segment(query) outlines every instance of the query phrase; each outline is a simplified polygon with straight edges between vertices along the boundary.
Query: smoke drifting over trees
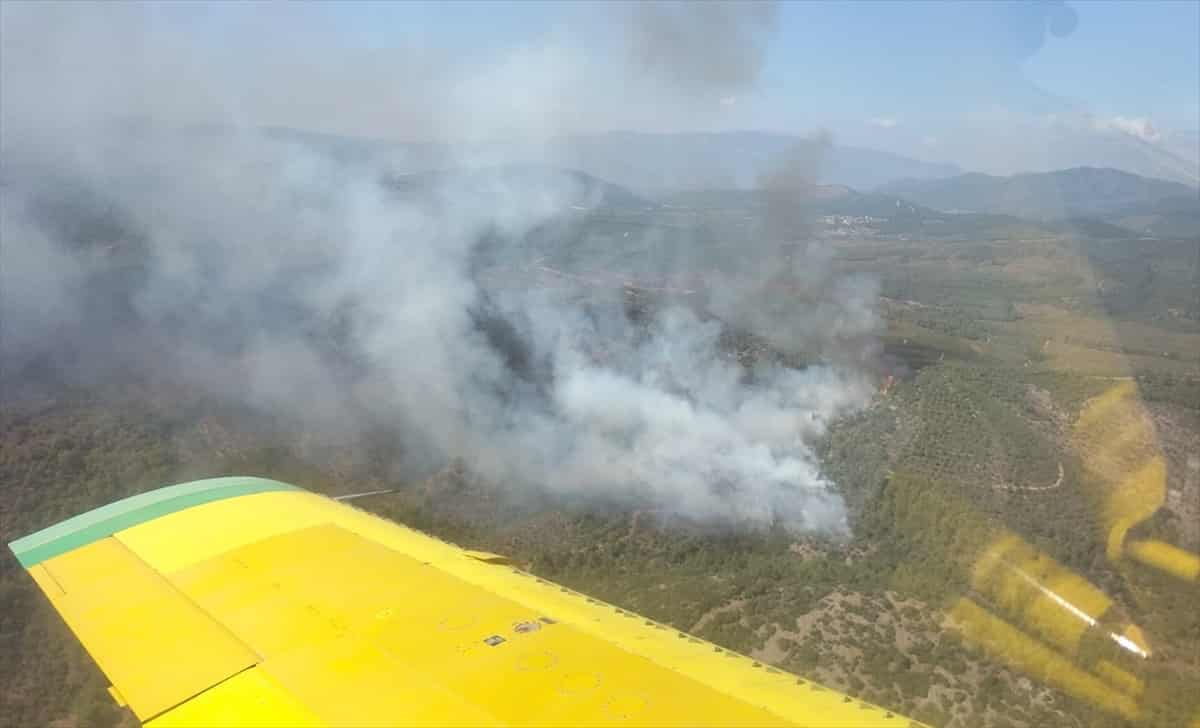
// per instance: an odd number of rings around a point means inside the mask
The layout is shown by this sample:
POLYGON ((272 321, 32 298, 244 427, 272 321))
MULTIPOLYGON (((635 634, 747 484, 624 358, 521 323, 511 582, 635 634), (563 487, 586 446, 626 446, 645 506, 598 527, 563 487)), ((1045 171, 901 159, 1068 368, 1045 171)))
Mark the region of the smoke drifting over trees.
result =
MULTIPOLYGON (((820 472, 808 444, 830 418, 865 404, 872 387, 853 356, 839 355, 843 341, 862 341, 876 326, 870 282, 839 279, 797 230, 789 202, 816 179, 818 163, 802 154, 764 184, 773 194, 762 245, 744 251, 751 261, 794 234, 786 277, 799 295, 772 292, 780 261, 766 260, 722 281, 712 300, 717 316, 822 354, 831 363, 798 370, 763 364, 749 376, 717 348, 722 324, 681 305, 666 306, 641 325, 631 325, 622 306, 594 306, 546 288, 488 290, 475 273, 484 240, 494 261, 521 266, 520 239, 558 217, 600 204, 586 178, 563 171, 484 169, 466 152, 453 160, 459 173, 396 178, 405 160, 341 161, 238 122, 244 97, 220 93, 249 85, 230 82, 225 61, 202 62, 137 25, 137 9, 4 7, 0 303, 2 375, 8 386, 34 372, 53 371, 74 381, 101 380, 112 372, 181 382, 276 415, 303 421, 332 438, 354 439, 369 422, 394 427, 406 466, 424 469, 457 457, 502 487, 530 487, 599 500, 633 500, 702 521, 838 531, 846 528, 842 504, 820 472), (209 112, 214 127, 182 127, 182 106, 209 112), (595 356, 596 340, 606 341, 605 357, 595 356)), ((560 46, 522 50, 478 75, 447 67, 423 76, 421 63, 400 64, 387 84, 373 87, 367 65, 354 98, 424 129, 446 120, 449 134, 510 133, 551 144, 559 116, 572 113, 562 81, 593 73, 560 46)), ((771 7, 697 5, 670 9, 685 35, 667 43, 659 7, 635 11, 630 40, 661 78, 688 93, 699 84, 721 89, 752 86, 771 7), (717 59, 695 50, 727 23, 749 24, 727 38, 717 59)), ((269 97, 307 83, 309 67, 250 62, 243 74, 262 81, 269 97)), ((339 67, 357 67, 350 54, 323 60, 317 88, 339 67)), ((342 89, 322 101, 337 106, 342 89)))

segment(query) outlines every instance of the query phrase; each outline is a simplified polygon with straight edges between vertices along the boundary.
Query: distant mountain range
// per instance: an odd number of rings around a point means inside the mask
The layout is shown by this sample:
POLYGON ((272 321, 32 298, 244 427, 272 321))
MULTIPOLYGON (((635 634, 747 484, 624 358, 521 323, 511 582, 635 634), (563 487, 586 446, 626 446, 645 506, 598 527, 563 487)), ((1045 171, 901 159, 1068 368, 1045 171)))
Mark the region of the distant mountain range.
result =
POLYGON ((494 142, 452 146, 432 143, 397 143, 352 138, 279 128, 265 130, 271 137, 300 143, 347 160, 368 159, 384 155, 405 173, 471 165, 500 166, 516 163, 530 163, 578 170, 651 198, 689 189, 747 189, 755 187, 762 176, 773 171, 796 150, 809 146, 816 164, 810 172, 822 183, 867 189, 902 178, 924 179, 946 177, 964 171, 954 165, 925 162, 878 150, 834 145, 818 151, 819 142, 800 136, 752 132, 690 133, 661 134, 624 132, 562 137, 545 142, 494 142))
POLYGON ((838 138, 845 143, 852 137, 855 144, 923 158, 930 154, 969 170, 995 175, 1047 172, 1085 166, 1111 168, 1147 177, 1175 181, 1195 186, 1200 183, 1200 133, 1195 130, 1157 130, 1147 120, 1107 119, 1086 114, 1071 114, 1029 117, 1013 114, 990 118, 984 117, 968 123, 931 120, 927 123, 901 123, 889 128, 875 127, 865 130, 846 122, 846 134, 838 138), (1123 129, 1117 122, 1134 126, 1123 129))
MULTIPOLYGON (((1030 128, 1031 145, 1003 166, 1040 170, 1007 178, 978 174, 964 175, 965 170, 955 164, 927 162, 879 149, 833 144, 823 148, 809 137, 762 132, 664 133, 617 132, 559 137, 551 140, 490 142, 452 145, 441 143, 401 143, 322 134, 283 128, 268 128, 268 136, 300 143, 346 160, 387 158, 402 173, 468 166, 500 166, 516 163, 530 163, 578 170, 653 199, 686 190, 723 189, 754 189, 763 176, 777 171, 784 161, 801 153, 813 160, 813 169, 805 171, 819 183, 865 190, 931 180, 932 188, 998 190, 997 180, 1015 179, 1009 186, 1015 197, 993 211, 1043 218, 1058 218, 1096 213, 1086 202, 1093 193, 1101 194, 1100 211, 1108 212, 1111 203, 1121 205, 1147 199, 1187 195, 1183 184, 1164 194, 1154 191, 1141 198, 1128 180, 1140 177, 1162 186, 1172 181, 1193 185, 1200 181, 1200 172, 1190 156, 1194 138, 1178 133, 1156 145, 1128 134, 1104 133, 1073 128, 1030 128), (1077 173, 1086 163, 1099 168, 1096 174, 1077 173), (1042 181, 1044 175, 1065 175, 1061 181, 1042 181), (1065 205, 1057 201, 1064 193, 1069 193, 1065 205), (1118 197, 1127 191, 1133 194, 1125 200, 1118 197), (966 182, 946 180, 962 176, 966 182)), ((980 209, 985 207, 967 192, 963 202, 930 204, 941 209, 980 209)), ((896 194, 926 204, 907 187, 898 186, 896 194)), ((960 148, 968 162, 980 160, 960 148)))
MULTIPOLYGON (((1021 147, 1023 153, 1014 152, 1014 161, 1019 165, 1011 171, 1047 172, 1084 166, 1111 168, 1150 178, 1169 180, 1195 186, 1200 183, 1200 162, 1189 148, 1192 143, 1185 134, 1165 134, 1155 141, 1128 133, 1089 131, 1071 127, 1046 130, 1018 128, 1011 131, 1016 134, 1030 133, 1029 142, 1021 147)), ((974 169, 985 169, 977 165, 974 169)))
POLYGON ((1122 217, 1185 212, 1200 204, 1197 190, 1181 183, 1144 177, 1113 169, 1078 167, 1053 172, 1021 174, 1003 177, 972 173, 941 179, 908 179, 880 185, 876 191, 942 211, 1005 214, 1044 220, 1086 217, 1107 219, 1115 216, 1122 217))
MULTIPOLYGON (((828 216, 870 217, 876 219, 862 224, 883 234, 934 237, 1016 238, 1052 234, 1063 234, 1099 238, 1128 238, 1137 235, 1134 229, 1094 218, 1031 220, 1009 214, 986 212, 951 212, 941 211, 881 192, 860 192, 844 186, 820 186, 795 203, 812 224, 828 216)), ((665 205, 702 210, 722 210, 747 214, 763 214, 768 204, 765 193, 759 190, 699 190, 681 192, 661 200, 665 205)))
POLYGON ((958 174, 963 171, 954 165, 930 163, 871 149, 833 145, 820 149, 820 142, 799 136, 749 132, 659 134, 615 132, 609 134, 569 137, 548 162, 582 170, 647 195, 659 195, 681 190, 713 188, 749 189, 757 186, 761 177, 776 170, 782 162, 806 147, 807 155, 815 161, 814 168, 806 171, 823 184, 867 189, 901 178, 930 179, 958 174))
POLYGON ((645 207, 654 204, 639 197, 627 189, 579 171, 543 165, 526 163, 477 168, 463 168, 392 175, 384 180, 385 186, 400 198, 419 198, 436 191, 440 194, 450 192, 482 199, 496 195, 496 190, 519 189, 538 194, 544 199, 558 205, 583 209, 598 207, 616 208, 645 207))
MULTIPOLYGON (((1025 235, 1072 234, 1095 238, 1129 238, 1140 234, 1161 237, 1200 237, 1200 193, 1182 184, 1133 175, 1109 169, 1081 168, 1054 172, 1003 177, 969 174, 934 180, 907 180, 883 185, 872 191, 859 191, 845 185, 808 186, 786 204, 811 222, 828 215, 876 218, 868 225, 882 233, 936 236, 963 235, 1010 237, 1025 235)), ((581 210, 597 207, 648 209, 659 205, 757 216, 769 214, 769 206, 779 199, 765 190, 729 188, 687 189, 650 198, 584 172, 543 164, 522 163, 421 172, 388 177, 387 184, 398 196, 425 195, 436 187, 485 198, 497 189, 515 187, 544 191, 545 198, 581 210)))
MULTIPOLYGON (((661 203, 700 207, 708 205, 750 207, 763 203, 759 190, 764 179, 795 176, 780 169, 791 159, 807 165, 798 176, 821 184, 808 198, 796 202, 812 214, 887 217, 895 232, 938 233, 964 227, 1013 227, 1021 221, 1038 221, 1040 230, 1064 225, 1093 235, 1116 236, 1123 230, 1159 237, 1200 237, 1200 194, 1195 187, 1109 168, 1081 167, 1003 177, 962 171, 954 165, 930 163, 871 149, 827 144, 802 136, 748 132, 658 134, 623 132, 566 137, 540 142, 494 142, 452 146, 440 143, 402 143, 267 127, 266 137, 350 163, 383 164, 395 192, 415 193, 442 176, 450 176, 463 192, 487 195, 490 188, 513 183, 540 186, 569 206, 644 207, 661 203)), ((163 131, 165 141, 182 130, 181 144, 196 136, 229 135, 229 128, 207 126, 163 131)), ((20 164, 10 164, 2 178, 16 180, 22 175, 20 164)), ((1184 147, 1193 140, 1183 135, 1176 140, 1184 147)))

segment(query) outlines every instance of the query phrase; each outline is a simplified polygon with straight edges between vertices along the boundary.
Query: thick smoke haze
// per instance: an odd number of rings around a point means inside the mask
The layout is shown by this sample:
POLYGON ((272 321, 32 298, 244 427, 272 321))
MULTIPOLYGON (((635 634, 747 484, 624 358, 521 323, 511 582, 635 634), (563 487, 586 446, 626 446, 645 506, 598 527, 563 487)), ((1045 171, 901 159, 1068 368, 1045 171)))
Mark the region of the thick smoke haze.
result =
MULTIPOLYGON (((840 353, 875 330, 871 285, 834 276, 825 253, 796 224, 787 195, 804 198, 819 172, 819 154, 781 161, 780 173, 762 183, 771 200, 761 238, 741 252, 754 264, 713 279, 711 312, 668 302, 642 322, 631 321, 619 287, 582 297, 561 288, 495 282, 487 271, 522 271, 533 266, 522 240, 605 204, 602 185, 579 174, 537 167, 489 167, 465 151, 445 174, 406 174, 405 159, 338 160, 310 147, 238 123, 240 98, 224 95, 227 65, 199 54, 181 61, 179 46, 137 28, 139 7, 13 7, 4 5, 0 203, 0 375, 7 384, 45 371, 86 383, 114 374, 173 380, 312 428, 333 441, 352 442, 375 423, 397 432, 396 457, 417 473, 459 458, 498 487, 531 488, 594 501, 636 502, 699 521, 807 530, 844 531, 844 509, 809 449, 831 418, 866 404, 873 388, 855 356, 840 353), (814 353, 825 363, 799 370, 762 362, 749 372, 721 352, 722 319, 814 353), (196 105, 220 126, 184 126, 181 105, 196 105)), ((355 98, 420 129, 447 121, 450 134, 519 134, 525 144, 553 138, 560 114, 572 114, 561 82, 577 75, 569 53, 554 45, 523 50, 479 74, 401 63, 387 88, 355 88, 355 98)), ((746 66, 708 69, 684 46, 655 57, 654 64, 684 64, 668 76, 743 86, 752 83, 759 36, 747 34, 746 66)), ((311 66, 272 61, 244 69, 290 85, 303 86, 311 66)), ((726 17, 701 3, 696 28, 726 17)))
POLYGON ((737 93, 752 88, 760 71, 769 41, 777 21, 777 7, 773 2, 702 3, 670 2, 634 3, 626 7, 630 58, 637 68, 662 77, 674 87, 690 93, 737 93))

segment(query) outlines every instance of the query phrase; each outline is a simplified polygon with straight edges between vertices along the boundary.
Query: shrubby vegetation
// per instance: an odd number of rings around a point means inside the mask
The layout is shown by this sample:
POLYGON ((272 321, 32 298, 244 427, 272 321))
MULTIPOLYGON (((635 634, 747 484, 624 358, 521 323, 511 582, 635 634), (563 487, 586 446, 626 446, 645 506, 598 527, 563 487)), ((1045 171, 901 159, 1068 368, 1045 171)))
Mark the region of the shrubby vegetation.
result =
MULTIPOLYGON (((506 554, 547 578, 938 726, 1117 726, 1122 722, 997 662, 962 638, 942 609, 970 592, 967 574, 974 559, 996 533, 1009 531, 1100 587, 1151 636, 1164 658, 1146 666, 1145 726, 1175 726, 1194 715, 1200 664, 1200 619, 1192 589, 1145 569, 1116 567, 1105 558, 1094 494, 1103 488, 1069 440, 1070 427, 1087 402, 1131 376, 1166 442, 1183 443, 1198 435, 1200 331, 1187 315, 1194 291, 1185 271, 1195 243, 1159 240, 1151 269, 1131 241, 1025 229, 995 215, 949 220, 930 240, 910 241, 912 220, 863 240, 839 239, 832 260, 839 270, 877 275, 885 295, 878 378, 893 384, 865 410, 836 422, 815 447, 849 506, 852 538, 799 537, 782 524, 760 532, 735 532, 677 520, 655 510, 561 501, 517 486, 485 483, 456 465, 431 478, 406 480, 394 433, 379 431, 352 445, 314 448, 312 434, 180 391, 150 391, 141 385, 83 392, 66 388, 0 410, 0 538, 5 542, 96 506, 167 483, 233 473, 273 477, 320 491, 352 492, 397 487, 400 492, 355 503, 453 542, 506 554)), ((0 561, 0 713, 14 725, 133 725, 131 715, 113 708, 104 679, 11 556, 0 561)), ((599 259, 637 269, 614 243, 648 224, 642 212, 623 210, 534 236, 530 249, 562 267, 599 259)), ((738 247, 722 241, 740 227, 722 218, 701 238, 683 230, 704 212, 672 209, 658 223, 664 241, 683 258, 686 245, 702 244, 707 255, 737 260, 738 247)), ((721 340, 728 353, 748 367, 764 360, 802 368, 820 359, 811 353, 779 351, 766 335, 729 331, 721 340)), ((1164 515, 1138 527, 1168 540, 1181 537, 1180 519, 1164 515)), ((1172 488, 1177 488, 1186 445, 1166 452, 1172 488)), ((667 302, 641 296, 625 302, 636 319, 667 302)))

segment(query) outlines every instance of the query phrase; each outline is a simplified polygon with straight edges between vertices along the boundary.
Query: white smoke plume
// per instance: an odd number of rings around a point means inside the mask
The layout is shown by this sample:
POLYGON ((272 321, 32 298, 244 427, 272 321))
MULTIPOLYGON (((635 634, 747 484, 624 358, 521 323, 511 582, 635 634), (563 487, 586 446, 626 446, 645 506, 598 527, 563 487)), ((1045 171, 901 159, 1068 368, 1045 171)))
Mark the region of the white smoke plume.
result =
MULTIPOLYGON (((500 487, 532 488, 599 501, 632 501, 705 522, 834 531, 846 528, 842 502, 820 472, 809 445, 831 418, 865 404, 872 388, 854 358, 838 355, 842 342, 868 336, 875 326, 870 285, 834 276, 825 253, 793 239, 784 289, 770 289, 777 246, 753 243, 744 253, 756 263, 721 279, 712 310, 751 329, 804 346, 826 362, 799 370, 761 362, 750 372, 721 352, 722 321, 683 303, 665 303, 644 322, 631 322, 619 288, 588 292, 530 284, 523 274, 533 266, 526 241, 604 204, 604 188, 583 175, 534 167, 473 168, 471 157, 455 158, 461 172, 397 175, 405 159, 343 160, 236 122, 223 112, 239 105, 236 95, 212 106, 218 126, 186 127, 174 112, 201 102, 158 78, 176 68, 219 97, 226 77, 177 56, 178 44, 157 43, 130 30, 128 8, 64 11, 5 7, 3 30, 42 30, 3 49, 0 228, 0 377, 9 382, 45 369, 98 381, 112 372, 178 379, 223 398, 310 424, 333 438, 355 438, 371 423, 386 423, 400 435, 396 447, 409 467, 432 467, 458 457, 500 487), (62 63, 87 58, 83 88, 73 88, 62 63), (141 60, 122 55, 132 33, 141 60), (747 303, 769 300, 770 311, 748 312, 747 303)), ((443 119, 466 138, 504 132, 549 141, 564 103, 561 79, 574 76, 571 54, 554 46, 521 52, 480 74, 445 73, 438 93, 398 72, 396 94, 422 106, 419 125, 443 119), (506 83, 520 103, 500 103, 493 81, 506 83)), ((770 209, 788 210, 787 185, 812 180, 784 165, 770 209)), ((781 237, 769 223, 762 236, 781 237)), ((385 109, 407 106, 389 97, 385 109)), ((688 266, 704 267, 697 252, 688 266)))

